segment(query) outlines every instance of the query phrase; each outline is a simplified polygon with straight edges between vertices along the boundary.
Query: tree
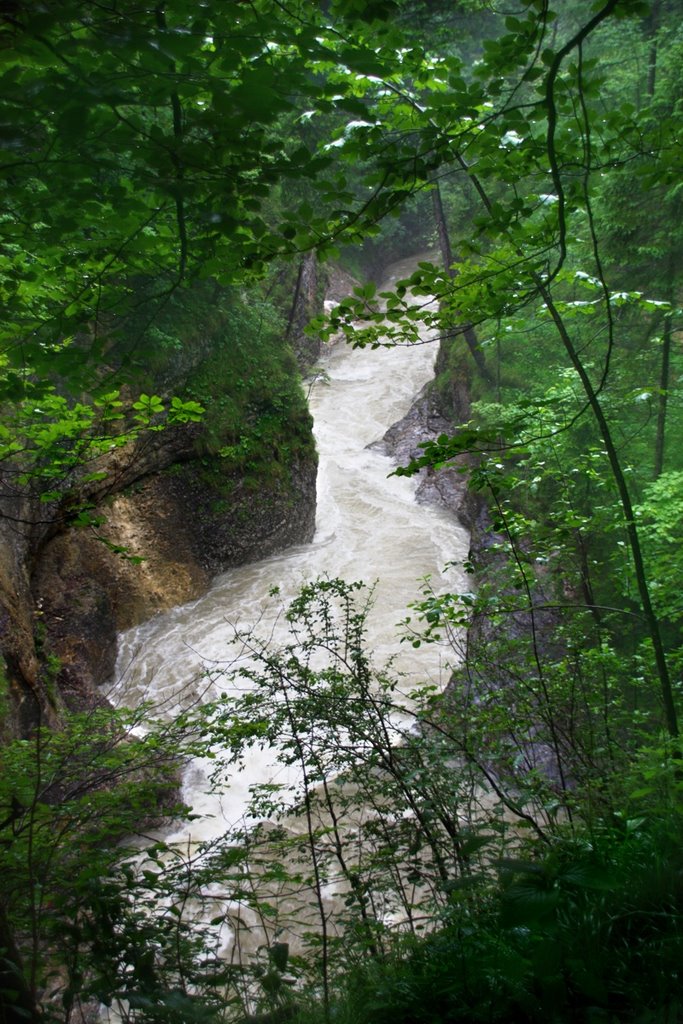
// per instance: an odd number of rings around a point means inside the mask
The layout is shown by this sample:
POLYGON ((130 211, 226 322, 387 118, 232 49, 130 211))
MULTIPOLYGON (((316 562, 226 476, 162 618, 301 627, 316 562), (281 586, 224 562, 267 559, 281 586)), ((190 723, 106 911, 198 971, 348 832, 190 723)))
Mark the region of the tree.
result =
MULTIPOLYGON (((39 729, 31 739, 7 743, 2 749, 2 785, 0 793, 0 859, 6 881, 0 906, 1 1006, 2 1020, 68 1019, 74 1007, 96 994, 107 1003, 121 986, 133 986, 144 956, 160 938, 139 926, 135 937, 132 923, 143 907, 142 879, 134 867, 139 855, 132 838, 156 817, 169 818, 183 812, 174 793, 183 747, 191 748, 191 733, 173 726, 136 738, 144 712, 119 713, 103 708, 90 713, 70 716, 60 730, 39 729), (125 942, 139 946, 140 964, 125 949, 125 942)), ((148 856, 158 860, 160 848, 151 847, 148 856)), ((179 942, 179 921, 172 929, 179 942)))
MULTIPOLYGON (((507 17, 505 34, 486 43, 483 58, 469 77, 456 57, 420 59, 410 67, 412 82, 403 73, 384 77, 375 102, 385 144, 383 158, 398 177, 410 161, 411 187, 429 187, 435 173, 453 169, 476 191, 480 205, 475 238, 461 242, 457 276, 425 265, 385 299, 389 308, 391 342, 414 340, 416 311, 403 300, 408 286, 418 295, 436 295, 441 300, 441 316, 426 308, 421 318, 445 333, 454 328, 453 313, 466 325, 491 325, 493 336, 518 328, 556 341, 557 348, 547 350, 556 366, 563 357, 583 395, 583 410, 577 402, 576 422, 587 412, 592 417, 616 493, 642 615, 651 648, 667 728, 674 737, 679 732, 668 659, 652 597, 653 578, 649 573, 634 512, 628 465, 618 441, 621 426, 613 411, 613 380, 621 363, 617 328, 621 307, 627 304, 642 318, 668 303, 654 295, 617 291, 611 283, 595 210, 597 191, 604 188, 605 167, 626 168, 639 153, 631 105, 604 116, 600 96, 602 70, 594 54, 601 35, 618 19, 646 14, 645 5, 609 0, 587 18, 573 10, 565 23, 543 3, 524 4, 524 14, 507 17), (571 282, 585 283, 593 295, 587 300, 573 298, 571 282)), ((365 293, 333 315, 334 329, 344 326, 354 343, 377 343, 383 331, 383 312, 369 307, 365 293), (371 325, 362 332, 352 325, 359 317, 371 325)), ((472 446, 485 449, 493 443, 490 430, 478 439, 469 432, 427 447, 425 457, 415 465, 438 466, 472 446)), ((514 459, 525 418, 533 432, 534 402, 528 418, 522 415, 502 447, 514 459)), ((652 180, 667 182, 672 172, 671 157, 664 151, 663 159, 647 167, 652 180)), ((367 154, 375 128, 348 145, 351 154, 367 154)))

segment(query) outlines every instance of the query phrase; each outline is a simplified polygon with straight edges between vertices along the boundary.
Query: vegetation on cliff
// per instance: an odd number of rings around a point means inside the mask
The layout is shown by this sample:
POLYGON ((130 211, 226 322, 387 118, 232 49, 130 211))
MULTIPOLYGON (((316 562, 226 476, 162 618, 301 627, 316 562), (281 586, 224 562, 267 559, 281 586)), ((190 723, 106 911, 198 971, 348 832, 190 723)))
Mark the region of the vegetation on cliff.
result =
MULTIPOLYGON (((424 320, 443 337, 438 389, 444 401, 467 378, 472 419, 426 444, 405 473, 458 465, 488 504, 491 525, 472 564, 473 592, 443 595, 426 589, 406 627, 406 642, 457 646, 460 629, 471 626, 466 660, 445 698, 418 686, 407 710, 396 705, 398 681, 365 652, 362 586, 330 580, 309 584, 290 608, 291 642, 279 652, 249 635, 251 691, 180 717, 170 729, 124 744, 128 718, 71 717, 66 732, 37 732, 3 750, 1 855, 13 888, 0 904, 3 1011, 7 1020, 68 1019, 93 998, 138 1021, 237 1019, 255 1005, 268 1014, 358 1020, 679 1020, 681 1013, 680 555, 680 371, 681 29, 673 1, 608 0, 592 5, 525 0, 502 11, 476 0, 304 3, 89 5, 44 1, 37 15, 19 2, 3 17, 9 123, 3 141, 7 174, 3 190, 4 397, 17 411, 3 418, 6 522, 27 523, 27 497, 48 516, 52 503, 80 516, 97 455, 129 433, 154 435, 165 417, 193 420, 208 405, 205 445, 241 471, 279 473, 282 422, 295 416, 294 446, 306 448, 306 411, 291 387, 289 357, 259 344, 265 306, 239 292, 278 259, 375 236, 382 218, 409 206, 388 240, 429 216, 443 257, 378 297, 373 283, 361 286, 315 329, 344 332, 357 345, 411 343, 424 320), (225 785, 249 748, 272 742, 300 781, 253 792, 253 818, 272 819, 203 848, 180 850, 156 842, 137 855, 116 846, 139 806, 121 777, 166 765, 169 750, 201 754, 215 762, 214 783, 225 785), (229 395, 178 351, 188 392, 162 398, 140 386, 138 353, 178 348, 168 312, 208 294, 231 340, 214 365, 237 377, 229 395), (244 960, 221 956, 227 923, 244 960), (123 400, 109 378, 119 368, 131 395, 123 400), (130 342, 131 358, 110 363, 120 339, 130 342), (343 893, 343 913, 329 907, 330 888, 343 893)), ((7 664, 16 670, 19 631, 8 603, 7 664)), ((47 655, 43 668, 46 686, 58 670, 47 655)))
MULTIPOLYGON (((97 613, 90 624, 76 617, 72 631, 101 628, 104 605, 111 604, 111 629, 125 619, 117 586, 123 573, 97 546, 136 560, 154 554, 155 543, 129 551, 127 541, 104 527, 111 497, 174 468, 174 480, 155 483, 153 496, 133 502, 145 522, 130 533, 145 533, 147 508, 158 505, 159 517, 187 519, 186 506, 201 506, 196 540, 178 544, 186 556, 178 571, 195 582, 257 553, 309 537, 313 518, 315 457, 308 413, 292 348, 300 343, 298 318, 312 311, 311 295, 296 295, 297 266, 254 257, 256 242, 282 215, 269 189, 289 161, 275 159, 272 136, 290 102, 259 102, 257 84, 270 95, 280 81, 301 75, 304 55, 261 56, 251 40, 265 13, 243 10, 237 29, 228 11, 196 13, 191 4, 140 9, 47 3, 13 6, 2 14, 4 122, 0 281, 4 308, 0 357, 2 557, 0 561, 1 652, 6 664, 11 698, 9 731, 20 732, 41 717, 55 722, 76 688, 79 706, 94 698, 67 626, 60 625, 70 613, 55 590, 69 591, 88 575, 101 577, 101 594, 91 602, 97 613), (50 648, 69 668, 49 686, 43 653, 50 648), (261 495, 262 521, 244 526, 256 492, 261 495), (212 550, 194 550, 211 531, 218 537, 212 550), (47 637, 37 644, 36 614, 46 623, 47 637), (57 585, 50 577, 61 562, 67 569, 57 585)), ((149 613, 164 603, 156 589, 146 606, 149 613)), ((192 583, 178 598, 197 596, 192 583)))

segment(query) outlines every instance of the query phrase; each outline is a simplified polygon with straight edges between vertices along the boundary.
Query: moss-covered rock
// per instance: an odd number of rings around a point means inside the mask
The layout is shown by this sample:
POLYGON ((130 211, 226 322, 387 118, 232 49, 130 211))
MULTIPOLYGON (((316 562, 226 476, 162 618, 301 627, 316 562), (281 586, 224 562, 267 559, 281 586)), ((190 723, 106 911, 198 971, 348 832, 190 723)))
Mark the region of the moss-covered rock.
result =
POLYGON ((7 667, 2 726, 9 735, 25 734, 39 721, 58 720, 62 708, 81 710, 102 700, 97 687, 113 674, 117 631, 139 623, 156 612, 198 597, 217 573, 313 537, 317 459, 309 414, 295 354, 286 338, 288 310, 277 311, 263 286, 256 285, 249 293, 200 281, 192 290, 175 295, 157 310, 143 310, 139 324, 128 324, 125 337, 113 332, 104 370, 129 378, 124 394, 133 397, 140 391, 198 401, 207 409, 202 423, 178 426, 140 438, 135 446, 114 451, 106 461, 107 479, 93 483, 88 494, 94 516, 105 520, 100 528, 71 528, 64 522, 47 522, 45 506, 16 510, 4 518, 0 540, 0 651, 7 667))

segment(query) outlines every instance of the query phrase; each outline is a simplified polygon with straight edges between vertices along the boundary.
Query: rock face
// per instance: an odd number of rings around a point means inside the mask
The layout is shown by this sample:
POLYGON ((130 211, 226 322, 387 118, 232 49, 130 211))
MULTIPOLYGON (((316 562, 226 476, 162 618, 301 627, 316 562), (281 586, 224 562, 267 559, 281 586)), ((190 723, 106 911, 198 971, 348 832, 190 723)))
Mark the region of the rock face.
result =
POLYGON ((0 494, 0 663, 0 740, 27 735, 38 723, 55 726, 65 710, 86 710, 102 701, 97 688, 114 673, 118 631, 140 623, 159 611, 199 597, 217 573, 311 539, 314 530, 317 462, 309 416, 293 355, 281 336, 265 341, 258 336, 252 345, 217 319, 209 341, 198 329, 194 347, 181 365, 185 380, 178 380, 178 357, 158 368, 155 385, 172 394, 185 383, 210 397, 214 415, 201 424, 178 425, 147 436, 87 467, 106 470, 106 478, 79 487, 79 501, 104 520, 102 526, 69 527, 69 507, 41 503, 39 494, 28 497, 9 483, 0 494))
POLYGON ((4 663, 0 681, 0 743, 13 736, 23 735, 37 719, 51 721, 52 703, 45 694, 40 678, 40 665, 36 649, 34 608, 30 588, 28 559, 29 549, 26 533, 21 524, 9 522, 0 538, 0 639, 4 663))
POLYGON ((43 644, 55 661, 55 682, 62 700, 70 710, 82 710, 97 699, 97 688, 113 674, 116 657, 116 633, 144 621, 155 613, 196 598, 207 589, 213 576, 225 569, 266 556, 291 544, 307 542, 313 535, 315 515, 316 460, 311 458, 294 463, 288 483, 250 491, 238 480, 230 502, 210 492, 192 462, 145 478, 125 493, 115 497, 107 510, 106 536, 108 543, 127 548, 123 558, 93 536, 73 529, 50 540, 43 549, 32 577, 32 590, 44 637, 43 644))
MULTIPOLYGON (((519 611, 507 615, 504 624, 493 620, 483 611, 475 612, 468 624, 465 667, 455 670, 449 683, 453 693, 461 686, 469 692, 477 686, 482 694, 514 688, 516 675, 523 677, 525 664, 515 664, 515 654, 532 635, 537 649, 551 660, 559 658, 565 653, 558 641, 556 630, 561 618, 557 601, 557 583, 548 567, 535 566, 535 583, 532 596, 533 612, 523 603, 519 611)), ((501 592, 512 594, 509 573, 503 572, 508 558, 504 553, 506 537, 494 531, 485 495, 467 488, 467 474, 470 464, 468 456, 462 455, 454 465, 437 470, 420 469, 418 484, 418 500, 438 503, 457 516, 470 532, 469 560, 475 571, 473 585, 492 584, 501 592)), ((389 429, 379 445, 402 466, 423 453, 418 443, 436 438, 441 434, 454 434, 470 417, 470 384, 466 365, 461 373, 454 373, 453 360, 443 346, 436 361, 437 381, 425 387, 405 417, 389 429)), ((532 731, 522 750, 528 766, 540 772, 554 784, 562 785, 556 754, 547 743, 538 742, 532 731)))
MULTIPOLYGON (((453 432, 454 426, 441 410, 439 399, 429 383, 422 391, 407 414, 387 431, 379 445, 400 465, 407 465, 410 460, 424 454, 418 444, 423 441, 436 439, 440 434, 453 432)), ((436 471, 429 469, 419 470, 417 497, 419 501, 439 504, 455 514, 467 525, 467 479, 453 467, 436 471)))

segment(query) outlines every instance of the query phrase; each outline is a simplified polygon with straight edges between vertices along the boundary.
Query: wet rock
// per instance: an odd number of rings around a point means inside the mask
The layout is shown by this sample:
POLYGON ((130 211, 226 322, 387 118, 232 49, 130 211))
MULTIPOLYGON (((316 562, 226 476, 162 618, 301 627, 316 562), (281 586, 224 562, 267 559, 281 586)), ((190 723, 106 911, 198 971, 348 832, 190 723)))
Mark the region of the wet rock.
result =
POLYGON ((40 646, 43 657, 43 687, 53 686, 70 710, 83 710, 103 701, 97 688, 113 676, 116 660, 118 631, 137 625, 158 612, 201 596, 217 573, 311 539, 315 522, 316 460, 311 456, 292 465, 290 478, 278 479, 254 492, 237 480, 229 501, 208 488, 198 467, 189 462, 168 472, 151 475, 117 498, 104 510, 108 519, 101 532, 106 544, 91 531, 72 530, 51 539, 43 549, 33 574, 32 589, 38 613, 40 646), (126 549, 119 554, 112 547, 126 549))
MULTIPOLYGON (((445 416, 432 386, 427 384, 406 415, 386 432, 382 440, 372 446, 387 454, 399 465, 405 466, 412 460, 422 455, 421 442, 435 439, 443 433, 453 434, 455 428, 453 422, 445 416)), ((436 471, 430 468, 421 469, 418 474, 417 501, 439 505, 454 514, 466 527, 470 526, 476 511, 467 487, 467 461, 464 457, 453 466, 436 471)))

